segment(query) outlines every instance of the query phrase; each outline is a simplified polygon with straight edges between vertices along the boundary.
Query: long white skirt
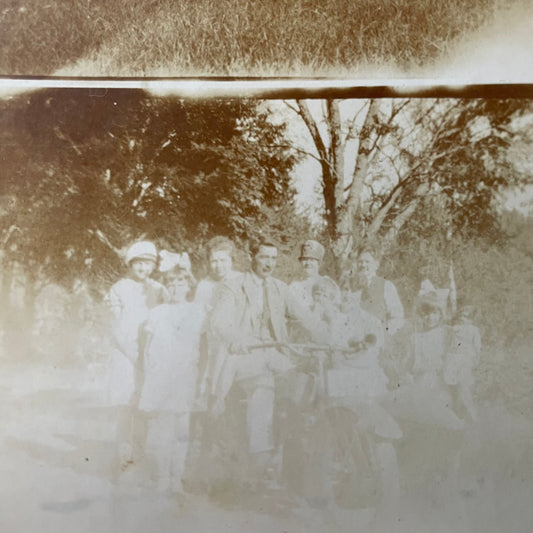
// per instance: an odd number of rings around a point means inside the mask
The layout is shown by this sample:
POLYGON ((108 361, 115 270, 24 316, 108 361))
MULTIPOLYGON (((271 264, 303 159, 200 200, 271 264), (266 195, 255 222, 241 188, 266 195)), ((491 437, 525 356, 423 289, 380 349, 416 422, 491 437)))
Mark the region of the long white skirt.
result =
POLYGON ((464 425, 463 421, 459 418, 451 408, 452 402, 450 394, 440 386, 430 387, 420 384, 415 383, 405 385, 387 395, 383 403, 387 410, 396 418, 430 425, 432 424, 455 430, 462 429, 464 425))

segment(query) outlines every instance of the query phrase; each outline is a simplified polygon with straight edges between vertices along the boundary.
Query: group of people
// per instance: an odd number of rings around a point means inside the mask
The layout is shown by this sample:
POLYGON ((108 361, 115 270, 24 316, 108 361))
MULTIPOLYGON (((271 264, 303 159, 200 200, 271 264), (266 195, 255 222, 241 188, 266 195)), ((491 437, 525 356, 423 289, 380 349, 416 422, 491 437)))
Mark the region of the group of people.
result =
POLYGON ((472 308, 462 309, 450 326, 446 299, 426 281, 416 299, 415 321, 407 321, 395 284, 378 276, 379 261, 371 251, 361 251, 356 261, 356 274, 352 286, 340 288, 332 278, 319 274, 325 251, 319 242, 307 239, 300 248, 301 277, 288 285, 274 276, 279 249, 271 241, 251 244, 251 270, 242 273, 233 269, 234 243, 226 237, 215 237, 206 244, 210 276, 196 283, 187 254, 159 250, 149 241, 134 242, 125 255, 127 275, 112 286, 106 300, 113 317, 114 346, 109 363, 109 403, 116 407, 119 472, 137 461, 133 433, 142 426, 139 455, 147 459, 152 479, 160 490, 180 493, 191 439, 191 414, 199 410, 207 413, 203 423, 225 416, 229 391, 239 386, 244 398, 248 458, 253 475, 279 481, 280 447, 273 430, 280 396, 287 395, 297 404, 304 395, 299 384, 303 375, 312 377, 313 402, 353 409, 362 429, 390 442, 403 436, 397 419, 416 417, 428 423, 441 423, 458 430, 466 416, 475 417, 475 405, 472 397, 473 371, 480 353, 480 334, 472 319, 472 308), (391 387, 391 381, 402 383, 403 387, 391 387))

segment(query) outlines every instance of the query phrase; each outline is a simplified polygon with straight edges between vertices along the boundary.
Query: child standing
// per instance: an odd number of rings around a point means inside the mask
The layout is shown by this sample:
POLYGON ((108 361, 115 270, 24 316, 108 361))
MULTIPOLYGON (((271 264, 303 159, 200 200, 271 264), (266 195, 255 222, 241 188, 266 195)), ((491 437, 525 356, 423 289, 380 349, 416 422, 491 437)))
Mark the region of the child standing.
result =
POLYGON ((419 296, 416 307, 416 330, 411 336, 410 375, 406 376, 404 385, 397 390, 391 392, 389 408, 400 419, 410 420, 424 424, 434 424, 451 429, 461 429, 463 424, 450 407, 451 403, 451 396, 443 378, 443 368, 452 343, 453 333, 451 329, 445 322, 446 299, 434 292, 419 296))
POLYGON ((169 294, 169 303, 160 305, 151 310, 145 325, 146 341, 140 368, 138 408, 147 420, 147 429, 145 447, 146 456, 152 467, 153 477, 158 489, 163 492, 181 493, 183 476, 189 441, 190 417, 196 397, 200 340, 204 324, 204 311, 201 305, 190 302, 195 283, 190 268, 189 256, 185 253, 175 255, 175 263, 164 275, 169 294))
POLYGON ((467 412, 471 419, 475 420, 477 415, 475 405, 472 394, 472 388, 474 384, 473 370, 479 362, 481 347, 481 338, 479 330, 474 324, 475 309, 471 306, 464 306, 458 312, 453 327, 453 339, 451 349, 446 361, 444 372, 444 380, 448 385, 457 387, 458 399, 467 412))

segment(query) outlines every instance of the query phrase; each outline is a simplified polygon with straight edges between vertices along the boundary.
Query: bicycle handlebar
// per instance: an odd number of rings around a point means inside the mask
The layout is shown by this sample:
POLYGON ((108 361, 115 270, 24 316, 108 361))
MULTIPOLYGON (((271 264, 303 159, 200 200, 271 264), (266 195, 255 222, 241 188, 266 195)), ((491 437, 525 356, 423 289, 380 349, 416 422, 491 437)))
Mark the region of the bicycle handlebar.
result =
POLYGON ((369 334, 361 341, 351 343, 348 347, 340 345, 333 345, 325 344, 321 345, 312 343, 300 343, 278 342, 269 342, 251 345, 247 347, 249 351, 268 348, 284 349, 284 348, 298 355, 303 356, 300 352, 302 350, 306 350, 312 352, 328 352, 326 353, 338 352, 343 353, 345 357, 349 354, 356 353, 376 344, 376 336, 369 334))

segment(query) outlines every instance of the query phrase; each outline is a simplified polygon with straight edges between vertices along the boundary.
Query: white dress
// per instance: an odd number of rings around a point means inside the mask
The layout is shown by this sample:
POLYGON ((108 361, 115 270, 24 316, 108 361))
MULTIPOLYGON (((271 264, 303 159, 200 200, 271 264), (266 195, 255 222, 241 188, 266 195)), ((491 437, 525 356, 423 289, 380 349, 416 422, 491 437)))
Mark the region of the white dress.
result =
POLYGON ((203 328, 205 313, 199 304, 184 302, 157 306, 151 311, 145 325, 149 339, 142 361, 142 370, 139 409, 148 413, 145 453, 153 465, 153 475, 160 490, 182 491, 181 483, 189 444, 190 415, 196 396, 200 338, 203 328))
POLYGON ((113 335, 115 342, 115 348, 111 351, 109 363, 108 401, 109 405, 129 405, 134 390, 135 366, 139 351, 139 329, 148 316, 150 309, 164 302, 167 297, 166 289, 159 283, 151 279, 141 282, 129 278, 125 278, 120 280, 112 286, 106 298, 106 302, 110 308, 113 316, 113 335))
POLYGON ((461 324, 453 327, 453 340, 451 350, 447 356, 444 368, 444 377, 446 384, 453 385, 461 384, 465 386, 472 386, 475 382, 473 371, 479 360, 479 356, 481 349, 481 339, 479 329, 475 326, 471 324, 461 324))
POLYGON ((150 312, 145 327, 151 338, 143 359, 143 382, 140 395, 139 408, 146 411, 186 412, 191 410, 195 400, 198 371, 199 349, 200 338, 203 328, 205 314, 201 306, 194 303, 185 302, 158 306, 150 312))
POLYGON ((451 408, 452 400, 449 392, 445 386, 442 376, 445 357, 450 347, 451 331, 447 326, 439 326, 428 331, 416 333, 412 336, 413 357, 412 382, 402 384, 389 398, 391 412, 399 418, 426 424, 433 424, 452 429, 462 429, 463 423, 451 408))

